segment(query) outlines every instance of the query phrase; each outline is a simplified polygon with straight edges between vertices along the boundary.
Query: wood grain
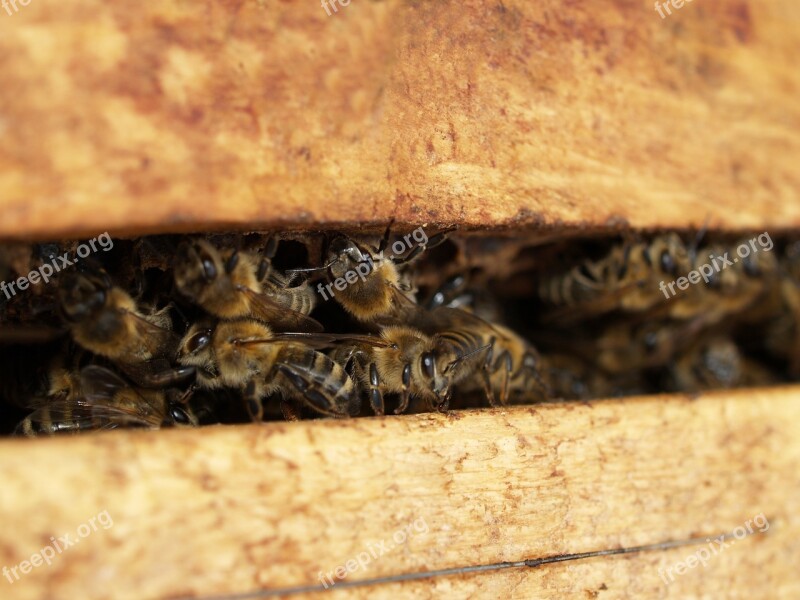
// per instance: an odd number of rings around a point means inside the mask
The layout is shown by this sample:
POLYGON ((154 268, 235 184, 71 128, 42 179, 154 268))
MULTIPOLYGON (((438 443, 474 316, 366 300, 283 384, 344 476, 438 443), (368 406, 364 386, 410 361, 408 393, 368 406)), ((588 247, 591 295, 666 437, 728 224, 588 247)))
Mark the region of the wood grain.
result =
POLYGON ((710 536, 730 532, 763 513, 770 529, 743 539, 666 585, 659 573, 696 552, 700 546, 523 568, 352 588, 335 593, 341 597, 483 597, 552 598, 689 597, 794 598, 800 593, 796 567, 800 558, 800 394, 798 387, 710 394, 696 398, 658 397, 426 415, 210 428, 194 431, 122 432, 64 439, 0 442, 4 481, 0 489, 0 564, 12 567, 49 543, 50 536, 73 534, 92 517, 106 510, 114 525, 96 531, 14 583, 0 581, 3 598, 157 598, 198 597, 320 584, 319 573, 330 572, 385 542, 394 546, 345 577, 348 581, 710 536), (392 538, 405 529, 408 538, 400 543, 392 538))
POLYGON ((281 227, 332 227, 346 223, 383 225, 388 221, 504 227, 591 228, 628 223, 636 227, 687 227, 709 221, 711 227, 773 229, 800 225, 800 103, 800 73, 794 62, 800 50, 800 4, 791 0, 701 0, 660 19, 651 2, 599 0, 590 3, 553 0, 356 1, 328 16, 319 3, 265 0, 220 0, 133 2, 126 0, 34 0, 11 16, 0 10, 0 212, 0 238, 54 238, 111 231, 115 235, 150 232, 281 227))

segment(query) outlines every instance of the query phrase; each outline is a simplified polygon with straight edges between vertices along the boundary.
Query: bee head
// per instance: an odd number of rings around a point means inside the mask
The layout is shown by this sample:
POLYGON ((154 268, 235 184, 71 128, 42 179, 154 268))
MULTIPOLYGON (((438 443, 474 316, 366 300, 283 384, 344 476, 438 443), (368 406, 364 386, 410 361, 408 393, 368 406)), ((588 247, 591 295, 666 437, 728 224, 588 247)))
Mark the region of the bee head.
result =
POLYGON ((330 265, 331 276, 338 277, 351 270, 357 265, 366 261, 371 260, 371 255, 365 250, 361 248, 351 239, 343 235, 338 235, 331 240, 328 249, 326 262, 330 265))
POLYGON ((207 286, 211 284, 222 274, 224 267, 218 251, 211 244, 204 240, 195 240, 182 243, 178 248, 174 265, 174 273, 176 286, 182 294, 193 299, 198 297, 207 286))
POLYGON ((67 320, 77 322, 87 319, 103 308, 106 302, 108 291, 111 287, 111 283, 105 272, 94 275, 71 272, 63 275, 59 283, 58 295, 62 311, 67 320))

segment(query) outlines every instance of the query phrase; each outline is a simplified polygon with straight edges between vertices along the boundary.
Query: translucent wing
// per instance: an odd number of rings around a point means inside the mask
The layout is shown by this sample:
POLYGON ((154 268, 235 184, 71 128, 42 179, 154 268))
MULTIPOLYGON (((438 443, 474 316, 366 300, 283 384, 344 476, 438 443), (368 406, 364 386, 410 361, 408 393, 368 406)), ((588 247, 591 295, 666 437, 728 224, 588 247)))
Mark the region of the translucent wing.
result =
POLYGON ((280 342, 298 342, 316 348, 327 348, 341 344, 349 344, 368 345, 374 347, 391 347, 395 344, 378 336, 366 334, 362 335, 358 334, 313 333, 289 332, 284 332, 282 333, 275 333, 271 341, 280 342))
POLYGON ((245 294, 250 302, 252 316, 277 328, 310 332, 323 331, 322 325, 314 319, 302 313, 293 310, 276 302, 267 295, 258 293, 244 286, 236 286, 239 293, 245 294))
POLYGON ((122 311, 127 319, 133 324, 137 337, 151 355, 156 357, 173 356, 177 350, 180 339, 174 332, 154 324, 141 316, 129 311, 122 311))

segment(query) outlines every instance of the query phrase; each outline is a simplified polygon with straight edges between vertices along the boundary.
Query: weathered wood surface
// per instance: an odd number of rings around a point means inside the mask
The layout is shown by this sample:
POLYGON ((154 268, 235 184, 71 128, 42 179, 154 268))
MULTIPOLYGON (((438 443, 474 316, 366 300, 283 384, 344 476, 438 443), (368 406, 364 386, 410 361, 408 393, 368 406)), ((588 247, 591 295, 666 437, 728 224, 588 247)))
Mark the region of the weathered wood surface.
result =
POLYGON ((755 228, 800 226, 800 102, 800 71, 794 62, 800 53, 800 4, 792 0, 703 0, 687 4, 662 20, 649 1, 478 0, 353 2, 330 15, 316 1, 220 0, 137 2, 126 0, 33 0, 21 7, 15 14, 0 13, 0 238, 49 238, 85 234, 285 226, 334 226, 343 222, 459 223, 463 226, 597 226, 626 223, 639 227, 700 225, 755 228))
POLYGON ((621 598, 670 597, 797 598, 800 592, 800 391, 794 387, 704 395, 698 398, 658 397, 413 416, 210 428, 195 431, 119 432, 88 437, 0 442, 3 483, 0 487, 0 563, 10 568, 48 544, 51 536, 75 535, 81 525, 106 510, 114 525, 101 527, 13 584, 0 580, 3 598, 154 598, 199 597, 321 583, 317 577, 392 539, 396 532, 411 528, 406 540, 348 575, 345 581, 719 535, 764 514, 770 529, 738 541, 666 585, 659 573, 694 554, 701 546, 508 570, 354 588, 336 592, 338 597, 388 598, 404 597, 621 598))

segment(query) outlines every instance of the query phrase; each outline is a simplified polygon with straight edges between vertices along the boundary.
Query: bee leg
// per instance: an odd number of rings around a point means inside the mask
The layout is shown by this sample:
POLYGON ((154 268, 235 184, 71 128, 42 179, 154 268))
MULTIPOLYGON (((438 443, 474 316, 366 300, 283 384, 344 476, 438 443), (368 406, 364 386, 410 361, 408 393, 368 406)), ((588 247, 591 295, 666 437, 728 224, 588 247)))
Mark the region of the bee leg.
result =
POLYGON ((378 255, 382 255, 387 246, 389 241, 391 228, 394 222, 394 219, 392 219, 387 226, 378 248, 378 255))
POLYGON ((370 363, 369 370, 370 396, 370 403, 376 415, 385 415, 385 410, 384 402, 379 385, 380 383, 378 371, 375 363, 370 363))
POLYGON ((405 364, 402 374, 402 389, 401 404, 394 410, 395 414, 400 414, 407 409, 410 399, 410 395, 409 388, 411 376, 411 364, 405 364))
POLYGON ((136 383, 145 388, 160 389, 176 386, 196 377, 196 368, 192 366, 182 366, 184 367, 173 368, 157 372, 132 372, 130 368, 121 367, 122 371, 133 379, 136 383))
POLYGON ((199 387, 196 383, 193 383, 178 397, 177 402, 180 404, 187 404, 191 399, 199 387))
POLYGON ((247 385, 244 391, 244 398, 247 411, 253 422, 259 423, 263 421, 263 408, 260 397, 259 397, 255 380, 250 380, 247 385))
POLYGON ((542 378, 538 367, 539 361, 532 353, 526 353, 523 359, 522 367, 525 371, 525 378, 524 389, 528 391, 528 381, 530 377, 535 381, 544 394, 544 398, 547 399, 554 397, 554 392, 551 386, 542 378))
POLYGON ((498 406, 492 385, 490 368, 492 364, 492 359, 494 355, 494 345, 496 340, 493 336, 490 340, 488 351, 481 370, 481 377, 484 390, 491 407, 496 407, 498 406))
POLYGON ((434 407, 438 412, 442 413, 446 413, 449 411, 449 407, 452 391, 448 390, 445 396, 441 400, 438 405, 434 407))
POLYGON ((503 369, 503 379, 500 397, 500 405, 504 406, 507 405, 509 396, 509 383, 513 367, 511 354, 506 351, 501 356, 497 362, 503 369), (502 361, 503 365, 500 365, 502 361))
POLYGON ((300 412, 297 406, 289 401, 285 399, 281 399, 280 404, 281 411, 285 420, 288 421, 300 421, 300 412))
POLYGON ((350 416, 346 408, 337 404, 335 395, 319 385, 316 381, 307 379, 302 372, 299 372, 288 365, 283 364, 278 367, 280 373, 293 385, 296 390, 302 394, 302 398, 308 406, 320 413, 327 415, 339 417, 345 417, 350 416))
POLYGON ((410 252, 406 256, 394 258, 393 262, 397 265, 409 262, 413 260, 425 250, 434 248, 444 242, 448 236, 455 228, 449 228, 429 238, 425 244, 418 245, 410 252))

